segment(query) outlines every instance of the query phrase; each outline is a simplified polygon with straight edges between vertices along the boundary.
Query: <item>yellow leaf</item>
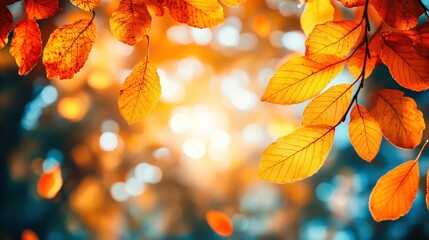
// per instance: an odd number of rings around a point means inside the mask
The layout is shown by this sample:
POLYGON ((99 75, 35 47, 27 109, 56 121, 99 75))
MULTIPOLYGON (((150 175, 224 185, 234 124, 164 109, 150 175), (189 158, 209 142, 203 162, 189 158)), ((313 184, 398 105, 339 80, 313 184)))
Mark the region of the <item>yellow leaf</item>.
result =
POLYGON ((125 44, 133 45, 143 40, 150 30, 151 24, 151 16, 144 2, 140 0, 121 0, 117 10, 113 13, 110 19, 110 27, 115 37, 122 42, 127 43, 125 44))
POLYGON ((418 110, 415 101, 411 98, 407 97, 403 97, 403 92, 391 89, 384 89, 379 92, 375 105, 371 108, 371 113, 380 125, 383 135, 395 146, 407 149, 414 149, 421 141, 422 137, 422 133, 425 128, 425 124, 422 112, 418 110))
POLYGON ((121 86, 119 95, 118 104, 120 112, 123 117, 127 122, 130 125, 143 118, 155 107, 161 95, 161 89, 159 77, 156 69, 154 65, 146 59, 136 65, 129 76, 125 80, 124 84, 121 86))
POLYGON ((320 24, 315 27, 308 37, 305 44, 306 46, 306 55, 317 54, 317 53, 324 54, 331 54, 336 55, 340 57, 345 57, 355 45, 358 38, 361 32, 362 25, 360 21, 348 20, 342 20, 344 21, 325 22, 327 23, 320 24))
POLYGON ((100 0, 70 0, 71 2, 71 3, 85 11, 90 11, 100 3, 100 0))
POLYGON ((316 125, 325 124, 330 126, 334 126, 341 121, 351 101, 351 97, 353 89, 353 86, 350 84, 340 84, 330 88, 325 92, 313 99, 306 107, 303 113, 303 118, 302 125, 316 125))
POLYGON ((382 139, 382 133, 379 125, 376 120, 372 117, 368 111, 364 106, 358 104, 353 107, 350 116, 349 131, 349 135, 351 143, 354 148, 360 157, 366 161, 370 162, 374 159, 378 152, 382 139))
POLYGON ((279 104, 293 104, 305 101, 315 96, 322 91, 335 76, 338 75, 345 65, 344 60, 334 55, 324 55, 316 54, 316 55, 297 57, 287 62, 279 68, 273 77, 272 77, 264 94, 261 99, 267 102, 279 104))
POLYGON ((402 164, 390 171, 380 178, 374 188, 370 196, 369 204, 369 208, 374 220, 378 222, 386 220, 395 220, 404 215, 409 211, 417 194, 419 181, 419 173, 417 160, 412 160, 402 164))
POLYGON ((15 59, 19 68, 19 74, 24 75, 28 74, 34 67, 37 63, 40 56, 42 52, 42 41, 41 34, 38 23, 33 19, 24 19, 17 24, 14 30, 14 35, 11 42, 10 53, 15 59))
POLYGON ((293 132, 286 136, 278 139, 273 143, 264 151, 260 164, 258 172, 258 178, 271 182, 280 183, 288 183, 293 182, 307 178, 311 176, 319 170, 325 161, 332 146, 334 136, 335 128, 325 125, 318 125, 314 126, 306 126, 293 132))
POLYGON ((199 0, 164 0, 164 6, 168 8, 173 19, 179 22, 184 23, 188 25, 193 27, 202 28, 211 27, 219 24, 223 22, 224 16, 223 9, 216 0, 207 0, 203 1, 199 0))
POLYGON ((82 19, 72 24, 65 25, 55 30, 50 36, 43 53, 43 62, 46 68, 48 78, 52 79, 56 78, 65 79, 70 79, 82 68, 86 61, 94 43, 96 36, 96 28, 92 19, 82 19))
POLYGON ((321 24, 330 21, 334 20, 334 14, 335 10, 330 0, 307 0, 305 8, 302 14, 300 19, 301 27, 305 35, 308 36, 313 29, 317 24, 321 24))
POLYGON ((8 37, 13 28, 13 19, 12 15, 8 9, 9 8, 3 7, 5 6, 0 6, 0 24, 1 22, 0 31, 0 49, 2 49, 8 42, 8 37))

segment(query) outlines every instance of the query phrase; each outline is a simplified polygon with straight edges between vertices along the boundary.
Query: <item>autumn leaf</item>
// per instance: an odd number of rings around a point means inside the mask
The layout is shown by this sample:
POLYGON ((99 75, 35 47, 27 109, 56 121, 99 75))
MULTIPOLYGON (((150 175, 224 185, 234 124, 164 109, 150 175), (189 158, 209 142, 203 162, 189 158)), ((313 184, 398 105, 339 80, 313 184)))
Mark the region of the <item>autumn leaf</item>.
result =
POLYGON ((121 87, 118 102, 119 109, 122 116, 127 122, 130 125, 140 120, 148 114, 156 105, 161 95, 161 89, 159 77, 156 68, 152 63, 145 59, 136 65, 133 69, 130 75, 126 78, 124 83, 121 87))
POLYGON ((147 9, 151 16, 157 16, 159 17, 164 15, 164 9, 162 3, 163 2, 159 2, 156 0, 144 0, 144 4, 146 5, 147 9))
POLYGON ((142 1, 130 0, 121 0, 118 8, 112 15, 110 19, 110 27, 115 37, 122 42, 127 43, 125 44, 133 45, 143 40, 150 30, 151 24, 151 16, 146 6, 142 1))
POLYGON ((402 30, 406 30, 414 27, 418 23, 418 19, 424 12, 424 10, 421 3, 419 3, 419 0, 406 0, 408 1, 400 0, 371 0, 370 2, 374 7, 380 16, 386 24, 393 28, 402 30))
POLYGON ((214 210, 208 210, 206 214, 206 218, 207 222, 212 229, 219 235, 225 237, 230 236, 233 232, 233 227, 232 222, 229 217, 225 214, 221 212, 214 210))
POLYGON ((418 110, 415 102, 412 98, 404 97, 402 91, 390 89, 384 89, 378 92, 378 96, 374 105, 371 110, 371 113, 380 125, 383 135, 395 146, 407 149, 414 149, 421 141, 422 137, 422 133, 425 128, 425 124, 422 112, 418 110))
POLYGON ((342 3, 345 7, 350 8, 361 6, 365 5, 365 0, 337 0, 342 3))
POLYGON ((48 199, 55 197, 61 188, 63 183, 63 180, 61 174, 61 167, 57 164, 51 171, 43 173, 40 178, 38 182, 38 192, 41 197, 48 199))
POLYGON ((164 6, 168 8, 172 18, 178 22, 187 24, 187 25, 198 28, 202 28, 211 27, 219 24, 223 22, 224 16, 223 9, 216 0, 208 0, 204 1, 198 0, 164 0, 164 6))
POLYGON ((59 3, 58 0, 25 0, 25 7, 26 13, 28 18, 40 19, 44 19, 52 16, 61 9, 58 8, 59 3))
POLYGON ((429 88, 429 59, 418 54, 413 47, 412 40, 406 36, 401 34, 390 34, 382 37, 384 41, 381 58, 384 63, 389 69, 392 76, 401 86, 416 91, 422 91, 429 88))
POLYGON ((22 233, 21 236, 21 240, 39 240, 39 239, 37 235, 34 231, 29 229, 25 229, 22 233))
POLYGON ((319 170, 325 161, 332 146, 334 136, 335 128, 325 125, 317 125, 313 126, 306 126, 293 132, 286 136, 278 139, 274 143, 270 144, 263 154, 260 164, 257 176, 260 179, 276 183, 290 183, 310 177, 319 170))
POLYGON ((322 91, 335 76, 338 75, 345 65, 344 60, 334 55, 327 55, 315 54, 317 55, 299 57, 292 59, 279 68, 273 77, 272 77, 264 94, 261 99, 267 102, 279 104, 293 104, 305 101, 315 96, 322 91))
POLYGON ((370 76, 378 62, 381 54, 381 50, 382 42, 381 38, 379 34, 375 34, 371 40, 369 44, 369 48, 370 58, 365 59, 366 46, 362 46, 358 48, 354 54, 347 60, 346 64, 350 72, 356 79, 361 77, 363 67, 365 61, 365 74, 364 79, 370 76))
POLYGON ((13 19, 12 15, 8 9, 9 8, 4 7, 0 7, 0 49, 2 49, 8 42, 8 36, 11 31, 12 31, 13 27, 13 19))
POLYGON ((71 3, 85 11, 90 11, 100 3, 100 0, 70 0, 71 2, 71 3))
POLYGON ((355 45, 358 38, 361 32, 362 26, 361 21, 347 20, 342 21, 328 22, 321 24, 317 25, 309 35, 305 43, 306 47, 306 55, 317 54, 317 53, 324 54, 331 54, 336 55, 340 57, 345 57, 355 45))
POLYGON ((358 104, 353 107, 350 116, 349 129, 349 133, 350 141, 352 145, 360 157, 366 161, 370 162, 374 159, 378 152, 381 144, 382 138, 382 133, 379 125, 375 118, 371 116, 367 109, 363 106, 358 104))
POLYGON ((316 25, 319 24, 334 20, 334 14, 335 10, 330 0, 307 0, 305 8, 300 18, 301 27, 305 35, 308 36, 316 25))
POLYGON ((24 19, 16 25, 14 31, 14 35, 11 42, 10 53, 15 59, 19 68, 19 74, 24 75, 28 74, 34 67, 37 63, 40 56, 42 52, 42 42, 41 33, 39 27, 37 23, 34 19, 24 19))
POLYGON ((308 104, 303 113, 303 118, 302 125, 316 125, 325 124, 331 126, 338 124, 342 119, 351 101, 351 97, 353 89, 353 86, 349 84, 340 84, 330 88, 325 92, 315 98, 308 104))
POLYGON ((43 62, 46 67, 47 77, 51 79, 57 78, 64 79, 70 79, 82 68, 86 61, 96 38, 96 28, 92 19, 82 19, 72 24, 65 25, 55 30, 50 36, 43 53, 43 62))

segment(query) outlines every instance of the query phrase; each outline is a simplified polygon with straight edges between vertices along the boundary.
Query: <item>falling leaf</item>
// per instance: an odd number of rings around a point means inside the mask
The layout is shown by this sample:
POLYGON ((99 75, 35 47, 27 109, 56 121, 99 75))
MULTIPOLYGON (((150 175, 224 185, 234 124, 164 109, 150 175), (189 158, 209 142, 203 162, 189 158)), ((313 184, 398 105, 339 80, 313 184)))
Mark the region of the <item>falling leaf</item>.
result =
POLYGON ((371 110, 371 113, 380 125, 383 135, 395 146, 407 149, 414 149, 421 141, 422 137, 422 133, 425 128, 425 124, 422 112, 418 110, 415 102, 412 98, 404 97, 402 91, 390 89, 384 89, 378 92, 378 96, 374 105, 371 110))
POLYGON ((202 28, 211 27, 219 24, 223 22, 224 16, 223 9, 216 0, 207 0, 203 1, 199 0, 164 0, 164 6, 168 8, 170 13, 174 20, 178 22, 184 23, 188 25, 193 27, 202 28))
POLYGON ((418 163, 415 159, 410 161, 406 162, 393 169, 380 178, 371 193, 369 203, 369 208, 374 220, 378 222, 386 220, 395 220, 404 215, 409 211, 417 194, 419 181, 419 176, 418 163))
POLYGON ((57 164, 51 171, 43 173, 40 178, 38 184, 38 192, 41 197, 48 199, 55 197, 61 188, 63 183, 63 180, 61 174, 61 167, 57 164))
POLYGON ((118 102, 119 109, 121 114, 126 121, 130 125, 143 118, 155 107, 161 95, 161 89, 159 77, 156 68, 152 63, 145 59, 136 65, 133 69, 130 75, 126 78, 124 83, 121 87, 118 102))
POLYGON ((369 46, 370 58, 365 59, 366 46, 362 46, 358 48, 354 54, 349 58, 346 64, 350 72, 356 79, 361 77, 362 71, 363 66, 365 61, 365 78, 369 77, 374 69, 380 57, 381 51, 382 42, 381 38, 379 34, 375 34, 371 40, 369 46))
POLYGON ((305 101, 315 96, 323 90, 334 77, 340 73, 344 66, 344 60, 334 55, 324 55, 316 54, 316 55, 297 57, 287 62, 277 70, 275 74, 271 79, 265 92, 262 98, 263 101, 279 104, 293 104, 305 101))
POLYGON ((10 53, 15 59, 19 68, 19 74, 24 75, 28 74, 34 67, 37 63, 42 51, 42 44, 41 33, 39 27, 37 23, 34 19, 24 19, 17 24, 14 30, 14 35, 11 42, 10 53))
POLYGON ((147 9, 149 12, 151 16, 157 16, 159 17, 164 15, 164 11, 163 7, 162 2, 158 2, 157 0, 144 0, 144 4, 146 5, 147 9))
POLYGON ((59 3, 58 0, 25 0, 25 7, 26 13, 28 18, 40 19, 44 19, 52 16, 61 9, 58 8, 59 3))
POLYGON ((345 7, 350 8, 361 6, 364 6, 365 4, 365 0, 337 0, 342 3, 345 7))
POLYGON ((47 77, 51 79, 57 78, 64 79, 70 79, 82 68, 86 61, 96 38, 96 29, 92 19, 82 19, 72 24, 65 25, 55 30, 50 36, 43 53, 43 62, 46 67, 47 77))
POLYGON ((384 42, 382 49, 382 60, 388 67, 393 78, 403 87, 416 91, 422 91, 429 88, 429 59, 420 55, 416 52, 411 39, 404 35, 398 34, 391 34, 389 35, 383 36, 384 42))
POLYGON ((225 237, 230 236, 233 232, 233 226, 231 221, 229 217, 225 214, 221 212, 214 210, 208 210, 206 214, 206 219, 210 227, 219 235, 225 237))
POLYGON ((127 43, 125 44, 133 45, 143 40, 150 30, 151 24, 151 16, 146 6, 142 1, 130 0, 121 0, 118 8, 112 15, 110 19, 110 27, 115 37, 122 42, 127 43))
POLYGON ((71 3, 85 11, 90 11, 100 3, 100 0, 70 0, 71 2, 71 3))
POLYGON ((13 27, 13 19, 12 15, 8 9, 9 8, 4 7, 0 7, 0 49, 2 49, 8 42, 8 36, 11 31, 12 31, 13 27))
POLYGON ((303 118, 302 125, 316 125, 325 124, 330 126, 334 126, 341 121, 351 101, 351 97, 353 89, 353 86, 349 84, 340 84, 330 88, 325 92, 315 98, 308 104, 303 113, 303 118))
POLYGON ((278 139, 274 143, 270 144, 263 154, 258 171, 258 178, 267 181, 277 183, 290 183, 310 177, 319 170, 325 161, 332 146, 334 136, 335 128, 325 125, 318 125, 314 126, 306 126, 293 132, 286 136, 278 139))
POLYGON ((355 44, 361 32, 362 26, 361 21, 347 20, 342 21, 328 22, 321 24, 317 25, 309 35, 305 43, 306 47, 306 55, 317 54, 317 53, 324 54, 331 54, 336 55, 340 57, 344 57, 348 54, 355 44))
POLYGON ((424 13, 423 5, 417 0, 371 0, 370 2, 374 7, 380 16, 386 24, 393 28, 402 30, 406 30, 414 27, 418 22, 419 17, 424 13))
POLYGON ((33 230, 29 229, 25 229, 22 233, 21 236, 21 240, 39 240, 38 236, 37 235, 33 230))
POLYGON ((246 2, 246 0, 220 0, 222 3, 228 6, 234 7, 239 6, 237 5, 245 2, 246 2))
POLYGON ((370 162, 374 159, 378 152, 382 139, 382 133, 379 125, 375 118, 371 116, 367 109, 363 106, 358 104, 353 107, 350 116, 349 129, 349 133, 350 141, 352 145, 360 157, 366 161, 370 162))
POLYGON ((305 35, 308 36, 316 25, 319 24, 334 20, 334 14, 335 10, 330 0, 307 0, 305 8, 302 14, 300 19, 301 27, 305 35))

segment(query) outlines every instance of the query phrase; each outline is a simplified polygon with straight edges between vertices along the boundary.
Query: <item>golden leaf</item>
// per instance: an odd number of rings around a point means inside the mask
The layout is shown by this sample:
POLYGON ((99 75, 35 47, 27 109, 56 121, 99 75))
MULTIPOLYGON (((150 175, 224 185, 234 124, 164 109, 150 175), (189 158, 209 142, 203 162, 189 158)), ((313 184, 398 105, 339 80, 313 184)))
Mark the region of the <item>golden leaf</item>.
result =
MULTIPOLYGON (((379 60, 381 53, 382 40, 379 34, 375 34, 371 40, 369 46, 370 58, 366 58, 365 69, 365 78, 369 77, 374 69, 376 65, 379 60)), ((356 51, 348 60, 346 64, 351 74, 356 78, 361 77, 363 65, 364 65, 366 48, 365 46, 360 46, 356 51)))
POLYGON ((90 11, 100 3, 100 0, 70 0, 71 2, 71 3, 85 11, 90 11))
POLYGON ((305 8, 302 14, 300 19, 301 27, 305 35, 308 36, 316 25, 319 24, 334 20, 334 14, 335 10, 330 0, 307 0, 305 8))

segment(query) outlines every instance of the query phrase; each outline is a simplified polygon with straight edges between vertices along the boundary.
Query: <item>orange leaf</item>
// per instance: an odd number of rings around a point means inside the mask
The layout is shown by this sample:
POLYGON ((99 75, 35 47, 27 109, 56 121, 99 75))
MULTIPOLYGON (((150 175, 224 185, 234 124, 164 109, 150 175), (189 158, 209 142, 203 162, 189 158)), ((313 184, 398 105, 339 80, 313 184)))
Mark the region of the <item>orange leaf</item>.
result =
POLYGON ((382 60, 388 67, 393 78, 403 87, 416 91, 422 91, 429 88, 429 59, 418 54, 413 47, 412 40, 405 35, 401 34, 388 34, 390 35, 383 36, 384 44, 382 48, 382 60))
POLYGON ((317 54, 317 53, 324 54, 331 54, 336 55, 340 57, 345 57, 355 45, 358 38, 360 34, 362 26, 361 21, 347 20, 342 21, 328 22, 321 24, 317 25, 309 35, 305 43, 306 47, 306 55, 317 54))
POLYGON ((57 78, 64 79, 70 79, 82 68, 86 61, 96 38, 96 29, 92 19, 82 19, 72 24, 65 25, 55 30, 50 36, 43 53, 43 62, 46 67, 47 77, 51 79, 57 78))
POLYGON ((8 42, 8 36, 11 31, 12 31, 13 27, 13 19, 12 15, 8 9, 8 8, 0 6, 0 49, 2 49, 8 42))
MULTIPOLYGON (((370 55, 371 57, 366 59, 365 70, 365 78, 369 77, 377 64, 380 56, 381 51, 382 41, 380 35, 376 33, 369 44, 370 55)), ((352 75, 357 79, 362 73, 362 69, 364 64, 364 60, 366 48, 365 46, 360 46, 356 51, 346 63, 349 70, 352 75)))
POLYGON ((56 12, 60 10, 58 7, 59 3, 58 0, 25 0, 25 7, 26 13, 28 18, 40 19, 44 19, 53 16, 56 12))
POLYGON ((370 162, 374 159, 378 152, 382 139, 382 134, 380 126, 377 122, 374 117, 372 117, 368 111, 364 106, 358 104, 353 107, 350 116, 349 129, 349 133, 350 141, 352 145, 360 157, 366 161, 370 162))
POLYGON ((277 70, 275 74, 271 79, 265 92, 262 97, 262 101, 279 104, 293 104, 305 101, 315 96, 326 87, 333 78, 340 73, 344 66, 344 60, 334 55, 317 55, 298 57, 287 62, 277 70))
POLYGON ((340 84, 330 88, 325 92, 313 99, 306 107, 303 113, 303 118, 302 125, 314 125, 325 124, 331 126, 333 126, 340 122, 345 113, 351 101, 351 97, 353 89, 353 86, 349 84, 340 84))
POLYGON ((61 169, 59 165, 56 165, 50 172, 46 172, 42 174, 38 182, 38 192, 41 197, 45 198, 50 199, 56 196, 56 195, 62 187, 63 181, 61 174, 61 169))
POLYGON ((421 142, 423 129, 425 129, 425 124, 422 112, 418 110, 415 101, 411 98, 407 97, 403 97, 403 92, 398 90, 388 89, 384 89, 379 92, 375 105, 371 108, 371 113, 380 125, 383 135, 395 146, 407 149, 413 149, 421 142))
POLYGON ((149 12, 151 16, 163 16, 164 14, 164 10, 162 4, 156 0, 144 0, 144 4, 146 5, 147 9, 149 12))
POLYGON ((274 143, 270 144, 263 154, 260 164, 257 176, 260 179, 276 183, 289 183, 304 179, 309 177, 316 173, 321 167, 326 159, 333 143, 335 128, 325 125, 317 125, 315 126, 306 126, 293 132, 286 136, 278 139, 274 143))
POLYGON ((155 107, 161 95, 161 89, 159 77, 156 68, 152 63, 145 59, 136 65, 133 69, 130 75, 126 78, 124 83, 121 87, 118 102, 119 109, 122 116, 127 122, 130 125, 143 118, 155 107))
POLYGON ((246 0, 220 0, 222 3, 228 6, 234 7, 239 6, 237 5, 245 2, 246 2, 246 0))
POLYGON ((337 0, 342 3, 345 7, 350 8, 361 6, 365 5, 365 0, 337 0))
POLYGON ((214 210, 208 210, 206 214, 206 219, 209 225, 218 235, 226 237, 229 236, 233 233, 233 226, 231 221, 229 217, 225 214, 221 212, 214 210))
POLYGON ((142 1, 130 0, 121 0, 118 8, 112 15, 110 19, 110 27, 115 37, 122 42, 130 45, 134 45, 138 42, 142 41, 149 32, 151 25, 151 16, 146 6, 142 1))
POLYGON ((417 160, 412 160, 407 162, 406 162, 393 169, 380 178, 371 193, 369 201, 369 208, 374 220, 378 222, 386 220, 395 220, 404 215, 409 211, 417 194, 419 181, 419 173, 417 160))
POLYGON ((334 14, 335 10, 330 0, 307 0, 305 8, 302 14, 300 19, 301 27, 305 35, 308 36, 313 29, 317 24, 321 24, 330 21, 334 20, 334 14))
POLYGON ((164 6, 168 8, 173 19, 179 22, 184 23, 188 25, 193 27, 202 28, 211 27, 219 24, 223 22, 224 16, 223 9, 216 0, 208 0, 204 1, 198 0, 164 0, 164 6))
POLYGON ((100 0, 70 0, 71 2, 71 3, 85 11, 90 11, 100 3, 100 0))
POLYGON ((36 233, 33 231, 29 229, 26 229, 22 232, 21 236, 21 240, 39 240, 39 239, 36 233))
POLYGON ((414 27, 418 23, 418 19, 424 12, 424 10, 421 3, 419 3, 419 0, 406 0, 408 1, 400 0, 370 0, 371 3, 385 23, 391 27, 402 30, 406 30, 414 27))
POLYGON ((19 66, 19 74, 24 75, 28 74, 34 67, 37 63, 42 51, 42 44, 41 33, 39 27, 37 23, 34 19, 24 19, 16 25, 14 31, 14 35, 11 42, 10 52, 12 56, 14 56, 18 66, 19 66))

